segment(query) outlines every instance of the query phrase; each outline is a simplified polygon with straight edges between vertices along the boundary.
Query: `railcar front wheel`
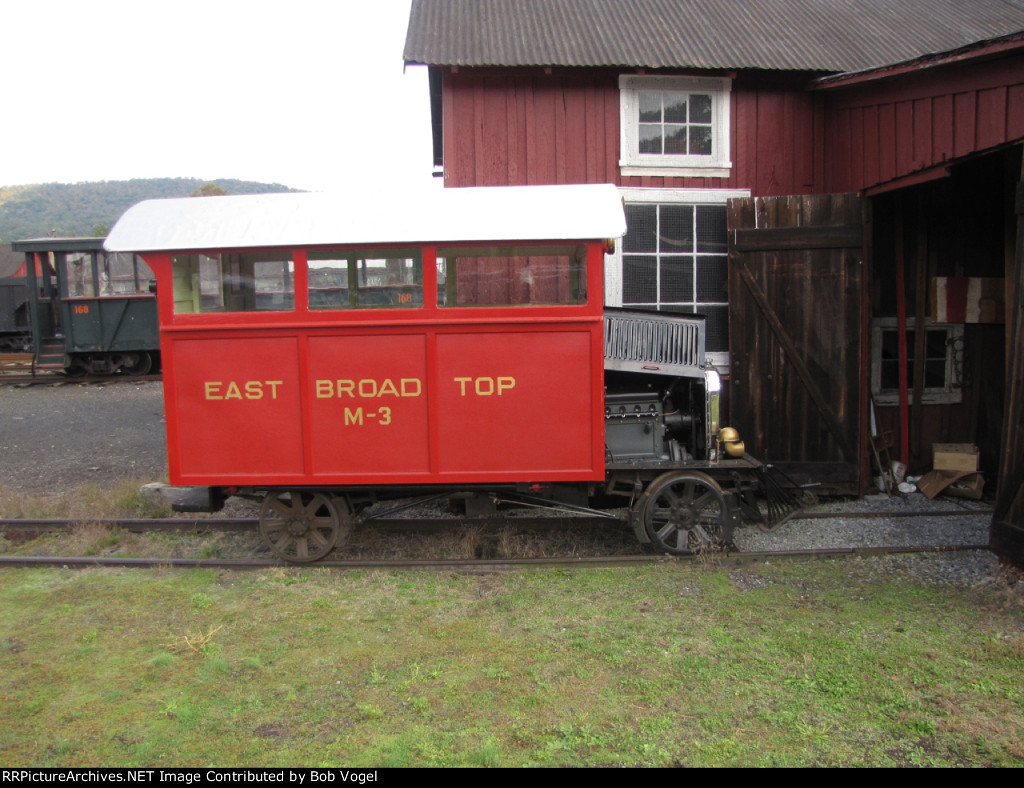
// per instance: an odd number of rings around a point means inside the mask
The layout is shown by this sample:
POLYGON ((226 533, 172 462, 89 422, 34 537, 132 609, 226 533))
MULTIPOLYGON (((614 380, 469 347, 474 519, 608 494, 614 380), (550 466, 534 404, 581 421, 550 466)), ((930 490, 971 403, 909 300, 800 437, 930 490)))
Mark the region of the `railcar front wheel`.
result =
POLYGON ((687 555, 712 549, 728 542, 726 507, 723 493, 719 485, 709 476, 696 472, 669 472, 655 479, 644 494, 642 516, 646 535, 657 548, 672 555, 687 555))
POLYGON ((348 524, 348 515, 339 511, 330 496, 320 493, 297 491, 278 492, 272 491, 265 496, 260 510, 259 525, 260 533, 273 553, 287 562, 306 563, 321 559, 335 547, 343 530, 348 524))

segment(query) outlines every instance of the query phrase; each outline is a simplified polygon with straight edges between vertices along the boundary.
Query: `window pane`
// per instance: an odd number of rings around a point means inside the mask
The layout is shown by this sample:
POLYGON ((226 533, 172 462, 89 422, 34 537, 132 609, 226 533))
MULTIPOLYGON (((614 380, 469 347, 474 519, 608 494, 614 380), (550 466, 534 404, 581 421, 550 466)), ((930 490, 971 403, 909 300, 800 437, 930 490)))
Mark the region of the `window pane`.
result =
POLYGON ((623 240, 623 252, 656 252, 658 248, 658 224, 657 205, 628 204, 626 208, 627 228, 626 234, 623 240))
POLYGON ((658 250, 665 253, 693 252, 693 206, 677 205, 661 205, 660 210, 660 230, 658 235, 659 245, 658 250))
POLYGON ((656 258, 652 257, 627 256, 623 260, 623 304, 639 304, 643 303, 656 304, 657 300, 657 281, 656 258))
POLYGON ((945 388, 946 384, 946 360, 943 358, 938 360, 927 360, 925 363, 925 380, 924 384, 926 388, 945 388))
POLYGON ((322 250, 308 252, 307 259, 309 308, 313 310, 369 308, 406 308, 423 306, 422 261, 418 252, 402 250, 375 251, 363 250, 322 250))
POLYGON ((308 303, 311 310, 348 308, 355 305, 349 302, 348 275, 348 260, 343 258, 339 259, 337 253, 325 252, 309 252, 307 256, 308 284, 308 303))
POLYGON ((943 330, 926 330, 926 357, 933 359, 941 359, 945 360, 947 352, 947 332, 944 328, 943 330))
POLYGON ((727 254, 727 219, 726 206, 697 206, 697 252, 727 254))
POLYGON ((174 305, 174 313, 179 314, 218 312, 224 311, 224 285, 221 269, 221 261, 219 256, 194 255, 180 255, 172 257, 172 282, 174 305))
POLYGON ((658 154, 662 153, 662 126, 658 125, 641 124, 639 128, 640 137, 639 144, 639 149, 640 153, 651 153, 658 154))
POLYGON ((688 256, 661 256, 660 285, 660 304, 681 302, 692 303, 694 298, 694 265, 693 258, 688 256))
POLYGON ((667 92, 664 95, 665 114, 663 120, 667 123, 687 123, 687 94, 675 92, 667 92))
POLYGON ((692 155, 711 155, 712 151, 712 135, 710 126, 690 126, 690 136, 689 153, 692 155))
POLYGON ((662 119, 661 114, 661 102, 662 94, 655 92, 641 92, 639 95, 639 120, 642 122, 656 122, 660 123, 662 119))
POLYGON ((687 150, 687 126, 665 125, 665 134, 664 153, 669 154, 686 154, 687 150))
POLYGON ((88 253, 68 253, 64 262, 67 297, 95 297, 95 288, 92 269, 92 255, 88 253))
POLYGON ((259 311, 292 311, 294 307, 294 266, 290 253, 262 254, 245 253, 217 256, 195 255, 179 255, 172 259, 172 276, 174 296, 174 309, 176 313, 244 312, 259 311))
POLYGON ((701 302, 713 302, 726 303, 728 299, 728 262, 726 257, 700 255, 697 259, 697 288, 696 301, 701 302))
POLYGON ((699 123, 710 124, 712 120, 712 99, 710 95, 704 94, 695 94, 690 96, 690 115, 689 120, 693 123, 699 123))
POLYGON ((98 268, 99 292, 100 296, 113 296, 145 292, 148 287, 148 281, 137 284, 136 280, 135 259, 134 254, 121 252, 103 255, 100 259, 98 268))
POLYGON ((899 377, 899 368, 898 361, 894 360, 883 360, 880 365, 881 379, 881 388, 886 389, 898 389, 900 384, 899 377))
POLYGON ((370 258, 353 261, 357 283, 358 307, 404 307, 421 306, 423 302, 421 268, 419 261, 411 258, 370 258))
POLYGON ((252 265, 254 288, 253 304, 256 311, 289 311, 294 309, 294 271, 292 259, 278 259, 264 260, 253 256, 252 265))
POLYGON ((586 246, 531 246, 438 249, 439 282, 443 281, 443 288, 439 287, 439 306, 525 306, 586 304, 587 300, 586 287, 586 246))
POLYGON ((192 257, 198 267, 200 306, 196 311, 222 311, 224 307, 224 301, 221 268, 221 260, 219 255, 213 256, 199 255, 192 257))

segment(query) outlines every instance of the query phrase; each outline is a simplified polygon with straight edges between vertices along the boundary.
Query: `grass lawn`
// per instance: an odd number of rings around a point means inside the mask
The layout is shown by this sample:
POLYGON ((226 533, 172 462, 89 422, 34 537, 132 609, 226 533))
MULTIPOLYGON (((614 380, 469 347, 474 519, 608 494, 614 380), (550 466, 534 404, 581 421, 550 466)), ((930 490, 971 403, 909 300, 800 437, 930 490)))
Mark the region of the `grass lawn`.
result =
POLYGON ((1024 591, 1006 582, 973 589, 899 582, 895 573, 877 571, 884 561, 945 561, 937 556, 756 565, 740 569, 680 562, 626 568, 537 571, 488 574, 280 569, 246 573, 199 570, 20 569, 0 571, 0 766, 849 766, 1024 766, 1024 591))

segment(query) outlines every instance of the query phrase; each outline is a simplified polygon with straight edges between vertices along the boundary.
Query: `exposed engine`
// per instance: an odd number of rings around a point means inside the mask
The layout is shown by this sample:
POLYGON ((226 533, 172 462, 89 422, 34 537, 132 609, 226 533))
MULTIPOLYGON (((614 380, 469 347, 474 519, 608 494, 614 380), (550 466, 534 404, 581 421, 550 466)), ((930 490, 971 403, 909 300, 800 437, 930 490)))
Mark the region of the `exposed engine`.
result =
POLYGON ((608 309, 605 316, 605 425, 607 461, 611 463, 655 461, 718 461, 720 449, 732 456, 743 456, 743 445, 733 428, 720 429, 719 410, 721 379, 717 371, 706 363, 704 348, 704 321, 702 317, 608 309))

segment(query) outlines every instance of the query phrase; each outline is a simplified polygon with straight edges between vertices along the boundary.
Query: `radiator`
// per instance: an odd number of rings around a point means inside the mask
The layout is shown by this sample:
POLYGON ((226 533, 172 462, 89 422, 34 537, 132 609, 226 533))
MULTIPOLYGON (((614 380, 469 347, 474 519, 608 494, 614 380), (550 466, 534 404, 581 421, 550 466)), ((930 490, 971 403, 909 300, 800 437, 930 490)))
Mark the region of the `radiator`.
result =
POLYGON ((705 324, 702 316, 616 310, 606 310, 604 320, 604 369, 676 376, 703 378, 705 365, 705 324))

